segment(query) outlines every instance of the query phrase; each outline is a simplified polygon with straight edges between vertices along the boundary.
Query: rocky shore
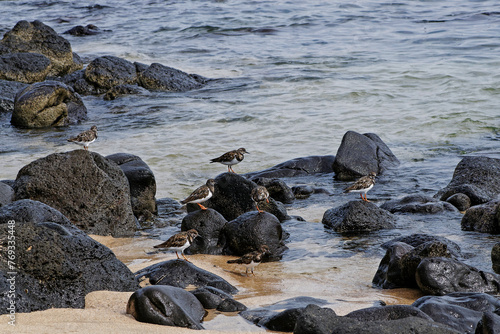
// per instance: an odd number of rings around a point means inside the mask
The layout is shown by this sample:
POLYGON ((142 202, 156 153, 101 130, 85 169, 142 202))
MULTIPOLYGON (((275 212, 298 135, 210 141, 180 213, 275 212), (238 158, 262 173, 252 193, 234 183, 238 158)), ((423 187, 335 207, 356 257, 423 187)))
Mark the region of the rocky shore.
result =
MULTIPOLYGON (((163 261, 133 272, 119 260, 109 248, 89 237, 93 235, 134 238, 152 228, 161 229, 156 218, 160 215, 172 215, 180 231, 196 229, 199 234, 185 254, 203 254, 221 257, 242 256, 267 244, 270 252, 264 256, 264 262, 279 262, 288 250, 286 222, 303 218, 288 215, 287 207, 321 190, 312 183, 298 187, 287 186, 286 181, 307 175, 309 179, 327 174, 332 180, 353 181, 372 172, 380 176, 401 165, 399 160, 377 134, 348 131, 334 155, 298 157, 265 170, 246 174, 224 173, 215 176, 214 195, 203 204, 209 209, 201 210, 197 204, 187 204, 185 213, 181 204, 173 199, 156 199, 156 180, 150 167, 137 155, 119 152, 105 157, 97 153, 83 150, 49 154, 21 168, 15 180, 0 181, 1 290, 7 297, 10 291, 16 297, 0 299, 0 314, 10 315, 9 307, 15 303, 15 312, 26 313, 54 308, 84 308, 87 294, 102 290, 130 293, 125 312, 140 322, 202 330, 207 310, 236 313, 251 324, 274 331, 301 333, 387 333, 402 332, 425 333, 492 333, 500 331, 500 255, 500 243, 491 249, 492 272, 482 271, 464 262, 465 251, 450 239, 426 234, 411 234, 380 245, 386 251, 371 282, 373 289, 413 288, 419 290, 423 296, 409 305, 376 305, 340 315, 314 298, 295 300, 292 306, 250 308, 237 300, 238 288, 220 276, 184 260, 163 261), (270 194, 269 202, 258 202, 259 212, 251 196, 252 190, 259 185, 267 188, 270 194), (11 249, 16 249, 14 260, 8 256, 11 249)), ((43 23, 20 21, 0 42, 0 74, 2 89, 0 96, 1 111, 12 113, 11 125, 28 128, 70 126, 86 119, 86 110, 81 95, 98 95, 109 100, 124 94, 147 94, 151 91, 182 92, 201 87, 210 80, 159 64, 145 65, 110 56, 99 57, 84 65, 72 51, 68 42, 43 23)), ((352 235, 396 228, 401 215, 437 215, 444 212, 463 213, 461 228, 465 231, 498 234, 500 218, 500 158, 466 156, 459 162, 449 184, 432 197, 417 193, 376 204, 357 199, 325 211, 322 220, 326 232, 352 235)), ((91 34, 99 28, 90 26, 91 34)))

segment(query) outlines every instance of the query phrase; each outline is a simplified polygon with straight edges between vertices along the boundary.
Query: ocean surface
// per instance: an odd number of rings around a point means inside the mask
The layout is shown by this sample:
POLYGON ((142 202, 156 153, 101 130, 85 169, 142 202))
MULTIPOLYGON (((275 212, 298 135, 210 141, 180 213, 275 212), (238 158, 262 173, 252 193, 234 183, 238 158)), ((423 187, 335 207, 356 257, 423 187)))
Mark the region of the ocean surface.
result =
MULTIPOLYGON (((64 128, 36 130, 17 129, 10 125, 10 115, 0 115, 0 179, 15 179, 19 169, 34 160, 55 152, 63 152, 79 148, 65 140, 95 124, 99 127, 99 138, 89 149, 104 155, 125 151, 139 156, 153 169, 157 184, 157 198, 183 199, 196 187, 226 170, 225 166, 207 163, 228 150, 244 147, 251 153, 234 170, 241 174, 260 170, 297 157, 335 154, 346 131, 378 134, 401 162, 401 166, 378 177, 377 184, 367 197, 377 204, 409 194, 433 195, 450 182, 456 164, 466 155, 500 156, 500 12, 497 1, 367 1, 197 1, 111 0, 107 1, 0 1, 0 34, 6 33, 20 20, 39 20, 61 33, 77 25, 93 24, 103 32, 97 35, 81 37, 63 35, 86 64, 98 56, 111 55, 147 64, 158 63, 214 79, 201 89, 183 93, 152 92, 146 95, 130 95, 106 102, 100 95, 83 97, 90 119, 84 123, 64 128)), ((416 233, 428 233, 447 237, 462 246, 466 263, 491 272, 490 250, 499 237, 460 231, 460 213, 400 216, 396 229, 348 237, 324 229, 321 221, 324 211, 358 197, 341 194, 347 183, 333 180, 333 175, 321 175, 310 178, 284 180, 290 185, 307 184, 327 189, 333 196, 318 194, 287 206, 289 214, 303 217, 307 222, 292 221, 282 224, 290 236, 288 243, 289 250, 274 270, 288 277, 280 291, 295 287, 288 295, 318 294, 336 307, 369 306, 378 300, 399 302, 397 293, 372 289, 371 280, 384 253, 379 244, 396 237, 416 233), (300 288, 312 282, 311 291, 300 288)), ((178 225, 154 233, 164 239, 180 229, 178 225)))

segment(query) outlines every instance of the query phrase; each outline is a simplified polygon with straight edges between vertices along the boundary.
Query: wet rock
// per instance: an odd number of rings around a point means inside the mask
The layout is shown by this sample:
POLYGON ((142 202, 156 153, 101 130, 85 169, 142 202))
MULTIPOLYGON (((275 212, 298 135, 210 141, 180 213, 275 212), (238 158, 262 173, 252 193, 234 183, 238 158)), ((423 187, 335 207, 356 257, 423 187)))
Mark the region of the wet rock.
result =
POLYGON ((296 199, 305 199, 311 196, 315 191, 313 187, 308 185, 298 185, 291 188, 296 199))
POLYGON ((17 92, 27 87, 29 85, 22 83, 13 81, 1 80, 0 78, 0 113, 9 112, 13 112, 14 108, 14 102, 17 92))
POLYGON ((202 87, 199 77, 193 76, 177 69, 171 68, 158 63, 153 63, 145 70, 138 73, 138 81, 141 86, 149 90, 164 91, 181 92, 196 89, 202 87))
POLYGON ((224 226, 220 243, 225 245, 223 251, 225 255, 235 255, 240 256, 258 249, 263 245, 267 245, 270 249, 270 253, 267 258, 270 260, 279 260, 282 256, 283 252, 288 249, 284 244, 284 232, 280 223, 275 216, 266 212, 261 213, 255 212, 248 212, 229 222, 224 226))
POLYGON ((185 288, 190 285, 197 287, 214 287, 230 294, 234 294, 238 292, 237 288, 232 285, 220 277, 212 273, 197 267, 191 263, 184 260, 177 259, 175 260, 166 261, 152 265, 137 272, 135 274, 139 281, 142 281, 148 279, 151 284, 156 285, 169 285, 182 288, 185 288))
POLYGON ((425 195, 415 194, 416 195, 411 195, 398 199, 388 201, 381 205, 381 208, 386 210, 392 213, 419 213, 430 214, 439 213, 445 211, 456 211, 456 208, 454 206, 447 202, 440 201, 434 198, 425 195))
POLYGON ((446 201, 451 204, 455 207, 461 212, 465 211, 469 208, 471 207, 471 203, 470 199, 467 195, 460 193, 456 193, 448 198, 446 201))
POLYGON ((409 317, 416 317, 431 321, 433 321, 431 317, 416 307, 411 305, 389 305, 387 306, 381 306, 366 308, 354 311, 346 315, 346 317, 354 319, 361 321, 387 321, 401 319, 409 317))
POLYGON ((263 177, 264 178, 274 178, 293 177, 306 176, 321 173, 333 173, 332 165, 336 157, 332 155, 327 155, 325 156, 312 156, 296 158, 279 164, 262 171, 254 172, 245 174, 245 176, 251 179, 263 177))
POLYGON ((484 312, 482 317, 480 321, 478 323, 476 327, 476 333, 479 334, 491 334, 500 333, 500 316, 492 312, 484 312))
MULTIPOLYGON (((15 230, 16 252, 15 266, 16 311, 22 313, 53 308, 83 308, 85 304, 85 295, 90 292, 100 290, 123 291, 133 291, 138 288, 133 275, 127 267, 117 259, 111 250, 89 237, 75 226, 58 211, 38 201, 26 200, 20 200, 0 208, 0 231, 3 236, 7 236, 11 227, 15 230)), ((6 313, 8 300, 3 297, 0 301, 1 308, 0 313, 6 313)), ((11 277, 5 267, 0 272, 2 282, 11 277)), ((3 238, 0 242, 2 248, 7 250, 8 238, 3 238)))
POLYGON ((201 303, 205 309, 215 309, 221 304, 223 300, 228 299, 233 299, 230 294, 218 289, 211 287, 202 287, 190 292, 201 302, 201 303))
POLYGON ((39 21, 28 22, 24 20, 18 22, 12 29, 6 33, 0 43, 0 50, 4 50, 0 53, 38 53, 50 59, 51 65, 49 75, 60 76, 70 73, 83 67, 81 63, 75 62, 74 56, 69 42, 64 38, 59 35, 50 27, 39 21))
POLYGON ((265 186, 271 196, 275 200, 287 204, 289 204, 293 202, 295 198, 294 194, 292 190, 283 180, 266 178, 258 177, 260 178, 252 178, 252 181, 261 186, 265 186))
MULTIPOLYGON (((251 181, 240 175, 233 173, 224 173, 219 175, 215 179, 214 196, 203 204, 207 207, 212 208, 222 214, 228 221, 232 220, 245 213, 256 210, 256 206, 251 197, 251 190, 258 185, 255 182, 251 181)), ((261 209, 269 212, 275 215, 281 221, 285 220, 289 218, 284 207, 271 198, 269 198, 269 203, 261 202, 261 209)), ((195 204, 188 204, 187 208, 189 212, 200 208, 195 204)))
POLYGON ((179 327, 186 327, 192 329, 203 329, 201 322, 205 314, 205 310, 197 298, 190 293, 180 288, 169 286, 148 286, 134 292, 130 298, 127 305, 127 314, 131 314, 136 320, 142 322, 179 327))
POLYGON ((288 309, 281 312, 272 316, 264 321, 263 321, 261 325, 273 331, 284 332, 293 332, 298 319, 302 314, 306 308, 291 308, 293 309, 288 309))
POLYGON ((63 34, 69 34, 75 36, 86 36, 95 35, 101 33, 100 29, 96 26, 92 24, 89 24, 85 26, 78 25, 64 32, 63 34))
POLYGON ((394 155, 384 142, 375 134, 369 133, 363 135, 353 131, 347 131, 344 135, 333 165, 336 180, 349 181, 354 180, 362 176, 368 175, 371 172, 375 172, 378 176, 388 169, 399 166, 400 162, 394 155))
POLYGON ((305 307, 301 314, 298 318, 293 332, 295 334, 329 334, 334 333, 332 329, 334 326, 338 317, 332 309, 328 308, 322 308, 316 305, 312 304, 305 307))
POLYGON ((500 305, 500 301, 496 297, 483 293, 452 293, 445 296, 424 296, 415 301, 412 305, 418 308, 427 314, 438 323, 446 324, 462 333, 478 333, 474 330, 485 312, 494 312, 500 305))
POLYGON ((132 209, 136 217, 141 220, 150 220, 157 212, 156 201, 155 197, 156 193, 156 181, 153 172, 145 162, 139 157, 135 155, 126 153, 117 153, 112 155, 106 156, 106 158, 115 162, 121 169, 127 178, 129 183, 132 209))
POLYGON ((20 53, 12 53, 0 55, 0 79, 20 82, 29 84, 45 80, 45 79, 49 73, 51 63, 49 59, 43 55, 34 53, 22 52, 20 53))
POLYGON ((113 87, 109 90, 108 90, 104 96, 104 100, 113 100, 120 96, 127 95, 136 94, 149 95, 150 92, 144 88, 136 85, 128 84, 124 84, 122 85, 118 85, 113 87))
POLYGON ((189 249, 192 254, 196 254, 200 253, 205 254, 218 255, 222 255, 222 245, 219 244, 219 240, 222 228, 226 225, 227 221, 219 212, 209 208, 206 210, 197 210, 186 215, 182 220, 181 229, 183 231, 194 229, 198 231, 199 237, 194 240, 189 249))
POLYGON ((0 207, 10 204, 14 199, 14 191, 12 187, 5 183, 1 182, 0 183, 0 207))
POLYGON ((327 227, 332 229, 337 232, 359 232, 372 231, 389 228, 394 228, 394 223, 396 219, 392 214, 385 210, 381 209, 374 204, 361 201, 351 201, 340 207, 333 208, 326 211, 323 216, 322 223, 327 227))
POLYGON ((11 119, 11 123, 16 126, 27 128, 37 128, 55 126, 62 126, 79 123, 83 120, 87 119, 87 110, 79 95, 74 92, 72 88, 67 86, 63 83, 55 81, 47 81, 33 84, 18 92, 15 98, 14 105, 14 110, 11 119))
POLYGON ((85 79, 100 89, 107 91, 113 87, 119 85, 137 83, 137 77, 136 68, 133 63, 121 58, 114 56, 104 56, 95 59, 91 62, 90 62, 85 71, 85 79))
POLYGON ((239 312, 244 311, 248 308, 240 302, 237 301, 231 298, 232 299, 225 299, 218 305, 217 310, 217 311, 224 312, 239 312))
POLYGON ((46 157, 36 160, 25 166, 19 171, 14 187, 16 199, 31 199, 40 201, 57 209, 67 217, 78 227, 90 234, 121 236, 133 235, 136 229, 136 221, 132 211, 128 181, 123 172, 114 162, 110 161, 96 153, 83 150, 76 150, 68 152, 52 154, 46 157))
POLYGON ((438 295, 443 295, 455 292, 473 292, 496 293, 500 292, 500 275, 481 271, 476 268, 451 258, 435 257, 433 258, 426 258, 421 261, 416 271, 416 278, 418 286, 425 294, 438 295))
POLYGON ((376 286, 384 288, 400 288, 404 287, 413 288, 417 288, 416 275, 417 268, 423 259, 433 257, 451 257, 446 244, 438 241, 429 241, 413 248, 413 247, 404 243, 394 243, 387 251, 381 262, 372 282, 376 286))
POLYGON ((85 70, 82 69, 69 74, 64 76, 59 79, 67 85, 72 87, 76 93, 86 96, 87 95, 97 95, 105 92, 105 90, 97 87, 85 79, 85 70))
POLYGON ((473 231, 486 233, 499 234, 500 232, 500 200, 496 200, 481 205, 477 205, 468 209, 462 218, 461 225, 462 230, 467 231, 473 231))
POLYGON ((493 269, 495 273, 500 274, 500 242, 494 245, 491 252, 492 268, 493 269))
POLYGON ((464 194, 469 197, 472 206, 485 203, 495 199, 500 192, 500 159, 484 157, 473 156, 463 158, 456 167, 451 181, 447 186, 439 191, 434 197, 438 198, 445 201, 453 195, 459 193, 464 194))
POLYGON ((398 242, 402 242, 410 245, 416 247, 422 244, 429 242, 434 242, 434 241, 446 244, 448 250, 453 257, 461 257, 461 250, 458 244, 446 238, 438 236, 425 234, 421 234, 417 233, 418 234, 413 234, 406 236, 399 237, 391 240, 381 245, 382 247, 386 249, 394 243, 398 242))

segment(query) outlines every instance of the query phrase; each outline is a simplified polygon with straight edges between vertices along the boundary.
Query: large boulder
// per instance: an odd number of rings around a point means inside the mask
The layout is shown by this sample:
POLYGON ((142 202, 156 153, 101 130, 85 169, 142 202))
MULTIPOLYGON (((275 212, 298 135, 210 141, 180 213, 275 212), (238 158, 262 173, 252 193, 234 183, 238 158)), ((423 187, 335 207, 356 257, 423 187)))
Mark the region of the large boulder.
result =
MULTIPOLYGON (((425 296, 416 300, 412 305, 425 313, 438 323, 445 324, 455 329, 461 333, 497 333, 495 332, 480 332, 476 331, 476 327, 485 313, 491 313, 496 311, 500 306, 500 300, 496 297, 483 293, 451 293, 445 296, 425 296)), ((489 317, 490 320, 499 320, 489 317)))
POLYGON ((413 234, 396 238, 389 241, 380 246, 387 249, 394 243, 399 242, 405 243, 414 247, 417 247, 422 244, 429 242, 438 242, 446 245, 448 250, 452 256, 457 257, 461 257, 461 251, 460 246, 456 243, 444 237, 439 236, 420 233, 413 234))
POLYGON ((104 56, 97 58, 90 62, 85 71, 84 78, 102 91, 106 91, 117 85, 132 84, 137 82, 137 77, 136 66, 131 62, 115 56, 104 56))
POLYGON ((500 200, 496 200, 472 207, 467 210, 462 218, 461 222, 461 226, 462 230, 467 231, 472 231, 495 234, 500 234, 500 200))
MULTIPOLYGON (((117 259, 111 250, 87 236, 58 211, 38 201, 20 200, 0 208, 0 233, 6 238, 1 238, 0 245, 4 250, 10 245, 9 240, 15 240, 15 255, 9 268, 7 261, 0 268, 1 281, 6 283, 6 279, 15 279, 16 312, 29 312, 53 308, 83 308, 85 304, 85 295, 93 291, 101 290, 124 291, 135 291, 138 285, 129 269, 117 259), (15 239, 6 237, 12 235, 15 239)), ((9 300, 3 297, 0 301, 0 313, 6 313, 9 300)))
POLYGON ((414 213, 433 214, 448 211, 452 212, 457 210, 452 204, 435 199, 435 198, 419 194, 409 195, 402 198, 388 201, 381 205, 381 208, 386 210, 392 213, 414 213))
POLYGON ((458 164, 455 169, 452 179, 448 185, 439 191, 434 197, 445 201, 455 194, 463 194, 469 197, 472 206, 485 203, 495 199, 500 192, 500 159, 477 156, 472 156, 468 157, 464 157, 458 164))
POLYGON ((30 22, 23 20, 17 23, 11 30, 4 34, 3 38, 0 42, 0 47, 1 53, 19 53, 23 52, 36 53, 40 54, 50 59, 51 66, 49 75, 60 76, 82 68, 82 64, 76 61, 69 42, 64 38, 59 35, 50 27, 39 21, 30 22))
POLYGON ((96 153, 83 150, 77 150, 64 153, 56 153, 32 162, 21 169, 18 173, 14 187, 16 199, 31 199, 40 201, 57 209, 67 217, 78 227, 90 234, 121 236, 128 236, 133 235, 137 227, 135 218, 132 211, 128 181, 123 172, 115 163, 96 153))
POLYGON ((223 245, 220 245, 219 240, 221 236, 221 232, 228 221, 218 212, 209 208, 206 210, 197 210, 190 213, 185 216, 182 221, 181 228, 182 231, 187 231, 194 228, 198 233, 199 237, 195 239, 189 248, 189 250, 192 254, 203 253, 201 254, 221 255, 222 251, 223 245))
POLYGON ((205 83, 205 79, 199 76, 188 74, 180 70, 157 63, 153 63, 148 68, 143 71, 138 72, 138 81, 141 86, 149 90, 162 91, 181 92, 199 88, 205 83))
POLYGON ((192 329, 203 329, 201 322, 205 314, 205 310, 202 305, 194 295, 180 288, 169 286, 148 286, 134 292, 130 298, 127 305, 127 314, 131 314, 137 321, 169 326, 184 327, 192 329))
POLYGON ((333 169, 335 173, 335 178, 339 180, 348 181, 367 175, 371 172, 375 172, 378 176, 388 169, 399 166, 400 162, 378 135, 372 133, 362 134, 353 131, 349 131, 344 134, 333 165, 333 169))
POLYGON ((14 108, 14 102, 17 92, 27 87, 27 84, 13 81, 9 81, 0 79, 0 114, 6 112, 13 112, 14 108))
POLYGON ((279 164, 264 170, 245 174, 245 176, 251 179, 260 178, 275 178, 292 177, 307 176, 320 173, 333 173, 332 165, 336 157, 332 155, 327 155, 325 156, 312 156, 296 158, 279 164))
POLYGON ((263 245, 267 245, 270 249, 269 260, 279 260, 284 252, 287 248, 284 244, 285 235, 279 220, 273 215, 266 212, 259 213, 257 212, 249 212, 227 223, 223 228, 220 243, 224 245, 224 254, 241 256, 247 253, 257 250, 263 245))
POLYGON ((14 199, 14 191, 12 187, 5 183, 1 182, 0 183, 0 207, 6 205, 10 204, 14 199))
POLYGON ((423 259, 418 266, 416 272, 416 278, 418 286, 425 294, 438 295, 444 295, 455 292, 463 292, 500 293, 500 275, 492 273, 485 272, 452 258, 436 257, 423 259))
POLYGON ((70 124, 75 124, 87 119, 87 110, 82 100, 78 94, 74 92, 72 88, 60 82, 54 81, 47 81, 33 84, 18 92, 15 98, 14 105, 14 109, 11 119, 11 123, 16 126, 27 128, 37 128, 55 126, 64 126, 70 124))
POLYGON ((0 55, 0 79, 20 82, 29 84, 45 80, 45 79, 49 73, 51 63, 49 59, 43 55, 34 53, 24 52, 12 53, 0 55))
POLYGON ((137 280, 141 282, 144 281, 148 281, 154 285, 168 285, 181 288, 185 288, 191 285, 198 288, 207 286, 219 289, 230 294, 234 294, 238 292, 238 289, 219 276, 205 270, 201 269, 190 263, 184 260, 177 259, 162 262, 145 268, 135 273, 137 280))
POLYGON ((326 227, 331 228, 337 232, 363 232, 394 228, 394 223, 396 219, 392 214, 385 210, 379 208, 379 207, 372 203, 361 201, 351 201, 341 206, 329 209, 325 212, 323 216, 322 222, 326 227))
POLYGON ((145 162, 139 157, 135 155, 126 153, 117 153, 112 155, 106 156, 106 158, 115 162, 121 169, 127 178, 129 183, 132 207, 135 216, 141 220, 150 220, 157 213, 156 200, 156 181, 153 172, 145 162))

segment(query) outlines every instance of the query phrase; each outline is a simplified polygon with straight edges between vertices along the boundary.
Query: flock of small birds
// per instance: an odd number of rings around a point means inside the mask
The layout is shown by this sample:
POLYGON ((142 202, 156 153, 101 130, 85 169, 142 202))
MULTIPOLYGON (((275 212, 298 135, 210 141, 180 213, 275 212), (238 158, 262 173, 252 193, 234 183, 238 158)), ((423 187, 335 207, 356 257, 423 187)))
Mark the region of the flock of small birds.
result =
MULTIPOLYGON (((181 254, 186 261, 190 262, 184 254, 184 250, 188 248, 199 235, 195 229, 181 232, 172 236, 166 241, 158 245, 153 248, 167 249, 175 252, 179 260, 179 251, 181 254)), ((201 210, 207 210, 207 208, 201 204, 211 198, 214 193, 215 179, 209 179, 205 184, 197 188, 186 198, 180 202, 181 204, 194 203, 198 204, 201 210)), ((226 261, 230 264, 233 263, 245 265, 246 269, 246 274, 248 277, 248 269, 255 277, 254 269, 262 260, 265 254, 271 254, 268 245, 262 245, 258 250, 248 253, 237 259, 226 261)), ((366 196, 367 192, 374 187, 376 174, 372 171, 369 175, 359 178, 356 182, 344 189, 344 193, 356 192, 360 194, 362 200, 366 202, 370 202, 366 196)), ((230 173, 235 173, 232 167, 244 160, 244 154, 249 154, 244 147, 239 149, 227 152, 216 158, 211 159, 209 163, 219 163, 227 166, 230 173)), ((72 138, 67 141, 83 146, 85 150, 88 150, 89 145, 97 139, 97 127, 93 125, 90 129, 83 132, 72 138)), ((256 186, 251 193, 251 197, 254 202, 259 213, 263 212, 258 206, 258 202, 267 201, 269 204, 269 192, 264 186, 256 186)))

